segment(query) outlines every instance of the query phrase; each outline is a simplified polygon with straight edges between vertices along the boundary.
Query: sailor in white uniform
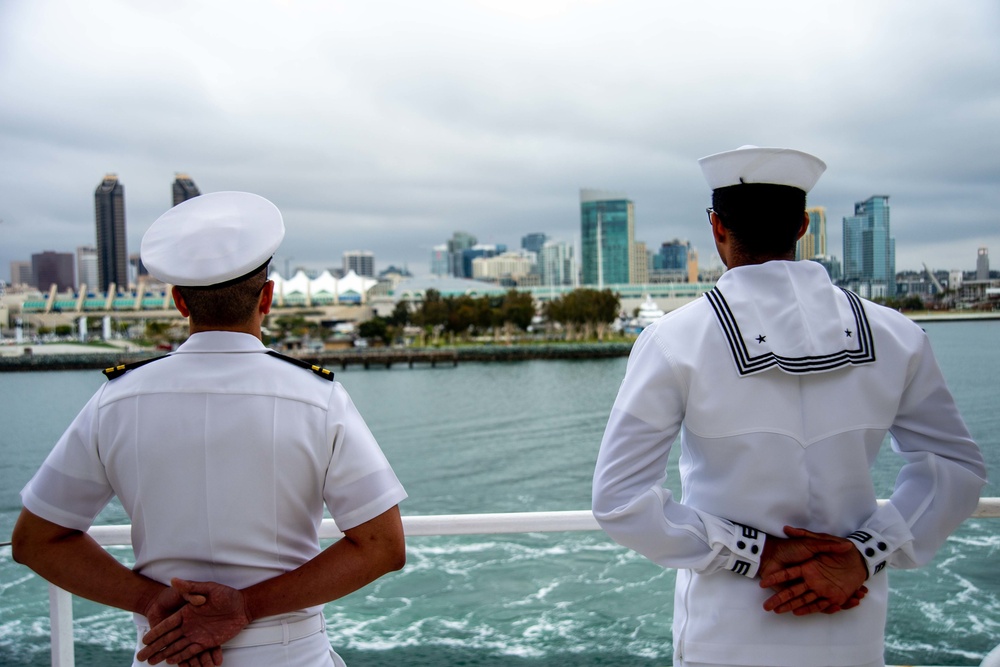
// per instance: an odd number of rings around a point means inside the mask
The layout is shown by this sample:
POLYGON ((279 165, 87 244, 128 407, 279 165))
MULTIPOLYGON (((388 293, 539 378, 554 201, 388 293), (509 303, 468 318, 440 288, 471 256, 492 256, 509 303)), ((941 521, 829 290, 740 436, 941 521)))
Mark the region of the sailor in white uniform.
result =
POLYGON ((636 342, 601 444, 593 485, 593 512, 608 535, 664 567, 677 568, 673 630, 674 665, 883 666, 889 568, 913 568, 927 563, 948 536, 975 508, 986 474, 981 453, 970 436, 941 375, 924 332, 905 317, 833 285, 821 264, 793 260, 795 241, 806 231, 805 196, 826 166, 812 155, 784 149, 746 147, 701 159, 701 167, 714 193, 710 218, 717 247, 729 270, 706 297, 672 312, 645 329, 636 342), (879 507, 869 470, 887 434, 904 462, 889 502, 879 507), (679 433, 681 500, 664 487, 670 450, 679 433))
POLYGON ((285 234, 280 212, 270 201, 249 193, 222 192, 202 195, 168 211, 151 226, 142 241, 142 258, 151 275, 171 285, 176 306, 190 321, 191 337, 173 353, 148 363, 106 370, 110 377, 83 409, 22 493, 24 507, 13 536, 15 559, 72 593, 134 612, 140 639, 135 664, 156 664, 172 656, 193 665, 218 665, 223 658, 227 667, 270 665, 320 666, 343 665, 326 638, 322 606, 403 565, 406 550, 397 506, 407 495, 349 396, 329 371, 274 354, 260 342, 261 324, 271 305, 273 283, 267 280, 267 264, 285 234), (84 533, 113 495, 119 499, 131 520, 135 566, 123 567, 84 533), (317 537, 325 505, 345 537, 322 551, 317 537))

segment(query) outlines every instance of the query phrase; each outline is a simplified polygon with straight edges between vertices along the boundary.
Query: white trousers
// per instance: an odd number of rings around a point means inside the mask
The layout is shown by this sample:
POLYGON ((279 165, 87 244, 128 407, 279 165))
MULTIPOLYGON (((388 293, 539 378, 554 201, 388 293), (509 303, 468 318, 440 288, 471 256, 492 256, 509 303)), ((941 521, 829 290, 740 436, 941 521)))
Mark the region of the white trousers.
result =
MULTIPOLYGON (((325 632, 325 623, 323 631, 314 633, 302 638, 244 647, 223 647, 223 662, 226 667, 346 667, 346 663, 332 648, 325 632)), ((138 635, 136 653, 144 646, 140 638, 149 630, 144 627, 137 627, 138 635)), ((139 662, 133 658, 133 667, 146 667, 148 662, 139 662)))

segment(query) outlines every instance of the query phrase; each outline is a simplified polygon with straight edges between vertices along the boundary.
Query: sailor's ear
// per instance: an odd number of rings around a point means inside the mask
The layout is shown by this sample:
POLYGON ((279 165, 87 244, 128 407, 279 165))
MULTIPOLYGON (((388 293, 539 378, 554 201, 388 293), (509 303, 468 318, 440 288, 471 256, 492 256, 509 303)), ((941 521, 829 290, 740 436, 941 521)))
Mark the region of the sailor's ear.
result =
POLYGON ((171 293, 175 306, 181 315, 186 318, 190 317, 190 312, 182 295, 178 287, 174 286, 171 289, 171 293))

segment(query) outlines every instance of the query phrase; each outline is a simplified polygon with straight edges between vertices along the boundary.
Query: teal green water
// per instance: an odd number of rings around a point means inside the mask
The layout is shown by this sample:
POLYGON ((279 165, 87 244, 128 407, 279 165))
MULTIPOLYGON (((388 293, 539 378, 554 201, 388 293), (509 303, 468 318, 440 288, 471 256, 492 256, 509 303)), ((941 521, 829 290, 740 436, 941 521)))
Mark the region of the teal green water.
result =
MULTIPOLYGON (((599 533, 410 538, 406 568, 327 608, 331 640, 352 667, 380 665, 442 665, 551 667, 556 665, 652 667, 669 664, 673 575, 612 544, 599 533)), ((580 361, 543 361, 460 365, 454 368, 351 369, 337 373, 367 420, 411 496, 402 507, 404 515, 588 509, 592 471, 604 425, 625 368, 625 359, 580 361)), ((887 661, 894 664, 975 665, 1000 641, 1000 578, 995 573, 1000 540, 1000 519, 967 521, 927 569, 893 573, 887 661)), ((104 381, 99 372, 0 373, 0 536, 8 536, 19 507, 18 492, 87 397, 104 381)), ((952 390, 993 471, 1000 468, 1000 345, 1000 322, 929 323, 926 328, 952 390)), ((0 665, 49 665, 47 585, 10 560, 10 550, 0 547, 0 665)), ((77 666, 127 664, 134 633, 128 615, 77 599, 74 603, 77 666)), ((889 451, 878 462, 877 481, 882 497, 889 493, 897 466, 889 451)), ((101 520, 124 522, 120 509, 111 505, 101 520)), ((993 483, 983 495, 1000 497, 1000 487, 993 483)), ((117 548, 114 553, 127 563, 131 551, 117 548)))

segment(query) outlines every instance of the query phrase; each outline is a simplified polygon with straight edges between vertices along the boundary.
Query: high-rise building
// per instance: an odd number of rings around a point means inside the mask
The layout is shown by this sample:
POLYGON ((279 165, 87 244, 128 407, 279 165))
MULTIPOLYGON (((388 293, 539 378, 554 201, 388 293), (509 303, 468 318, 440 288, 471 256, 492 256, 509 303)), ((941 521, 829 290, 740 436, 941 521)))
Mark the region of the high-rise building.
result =
POLYGON ((515 281, 522 279, 534 270, 536 262, 536 254, 531 251, 522 249, 516 252, 506 252, 493 256, 477 257, 471 261, 472 277, 477 280, 490 280, 509 279, 515 281))
POLYGON ((352 270, 358 275, 364 277, 375 277, 375 265, 374 254, 370 251, 353 250, 343 252, 343 270, 345 275, 352 270))
POLYGON ((449 258, 448 275, 463 278, 471 278, 471 261, 472 257, 469 258, 469 267, 468 272, 465 267, 464 256, 464 252, 476 245, 478 241, 476 237, 465 232, 455 231, 451 239, 447 241, 447 247, 449 258))
POLYGON ((984 247, 980 247, 978 250, 976 268, 976 281, 988 281, 990 278, 990 274, 988 252, 988 248, 984 247))
POLYGON ((176 173, 172 188, 172 195, 173 207, 187 200, 201 195, 200 190, 191 178, 187 174, 181 173, 176 173))
POLYGON ((81 288, 85 285, 89 292, 97 289, 98 277, 98 265, 96 248, 92 246, 81 246, 76 248, 77 286, 81 288))
POLYGON ((895 243, 890 234, 889 196, 875 195, 864 201, 855 203, 855 216, 843 217, 843 279, 847 286, 867 298, 895 296, 895 243))
POLYGON ((533 252, 538 255, 548 238, 545 233, 531 233, 522 237, 521 242, 521 248, 533 252))
POLYGON ((581 207, 581 242, 582 284, 600 286, 629 283, 632 274, 630 267, 634 241, 634 204, 623 194, 583 188, 580 193, 581 207))
POLYGON ((46 291, 54 284, 59 291, 73 290, 76 285, 74 277, 74 257, 72 253, 60 253, 52 251, 45 251, 41 253, 32 254, 31 263, 33 284, 41 290, 46 291))
POLYGON ((827 238, 826 225, 826 213, 824 207, 812 207, 805 209, 810 221, 807 232, 797 241, 795 260, 809 259, 826 255, 827 238))
POLYGON ((94 290, 106 292, 112 284, 120 288, 128 288, 129 282, 124 193, 124 187, 115 174, 108 174, 97 188, 95 194, 96 241, 98 267, 98 282, 94 290))
POLYGON ((502 244, 477 244, 465 249, 460 252, 460 261, 456 269, 461 272, 454 274, 458 277, 469 278, 474 278, 473 267, 473 261, 478 258, 490 258, 499 256, 507 251, 506 245, 502 244))
POLYGON ((574 285, 577 272, 573 246, 566 242, 562 241, 549 240, 544 243, 538 254, 538 262, 540 277, 540 284, 546 286, 555 286, 574 285))
POLYGON ((629 267, 630 272, 629 279, 629 284, 646 284, 650 283, 649 274, 650 257, 645 242, 637 241, 632 244, 632 248, 629 267))
POLYGON ((450 265, 450 257, 447 244, 441 244, 432 247, 431 267, 431 275, 444 276, 450 275, 449 269, 450 265))
POLYGON ((32 270, 30 261, 11 261, 10 267, 11 286, 33 286, 32 270))

